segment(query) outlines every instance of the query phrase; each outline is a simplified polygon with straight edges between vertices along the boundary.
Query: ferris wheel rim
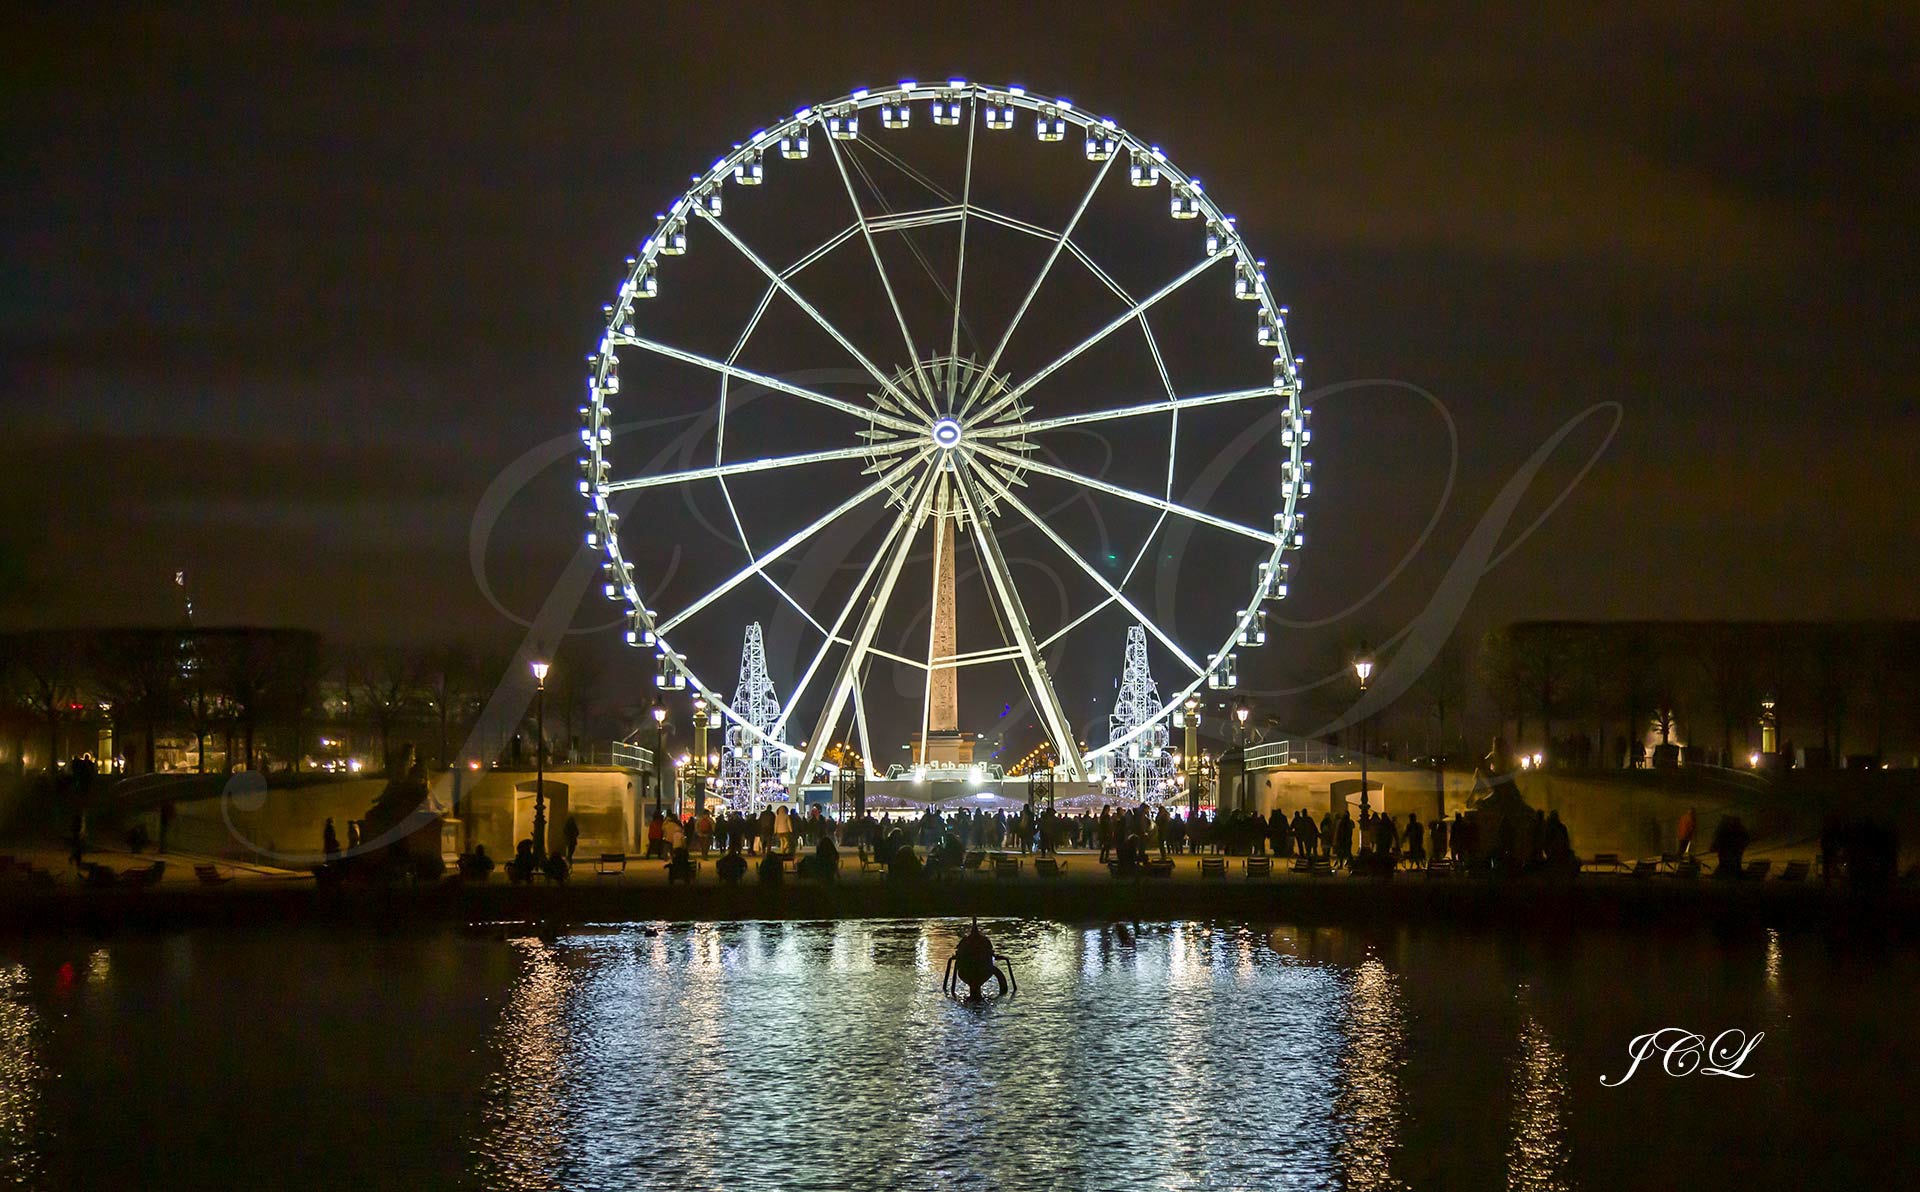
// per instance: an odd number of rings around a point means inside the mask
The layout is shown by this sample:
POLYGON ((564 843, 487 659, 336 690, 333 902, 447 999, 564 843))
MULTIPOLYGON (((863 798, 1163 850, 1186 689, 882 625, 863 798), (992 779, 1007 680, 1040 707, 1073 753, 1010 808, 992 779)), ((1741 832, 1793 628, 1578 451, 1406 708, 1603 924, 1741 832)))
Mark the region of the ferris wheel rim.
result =
MULTIPOLYGON (((1286 309, 1275 303, 1261 262, 1256 260, 1233 222, 1201 188, 1198 179, 1184 172, 1156 147, 1110 121, 1074 108, 1069 100, 1029 94, 1020 87, 982 84, 955 79, 942 84, 922 85, 906 81, 893 88, 861 89, 839 98, 797 109, 794 115, 763 129, 719 159, 672 204, 656 232, 643 243, 639 255, 629 259, 630 272, 616 305, 608 307, 608 324, 597 351, 588 358, 594 369, 589 379, 591 425, 597 429, 606 417, 605 398, 618 388, 606 389, 608 373, 618 367, 618 346, 649 347, 645 341, 620 333, 623 320, 629 315, 643 280, 650 278, 661 255, 673 255, 661 235, 683 230, 696 217, 720 232, 765 273, 773 284, 761 306, 763 312, 776 287, 807 309, 805 301, 721 222, 717 199, 710 213, 702 202, 703 196, 714 195, 749 162, 755 165, 756 181, 759 160, 788 136, 809 136, 816 130, 823 133, 855 208, 857 229, 873 254, 883 282, 887 279, 872 237, 877 224, 882 232, 916 225, 914 221, 960 219, 962 240, 962 267, 955 286, 953 343, 957 344, 960 315, 959 288, 964 279, 964 238, 969 215, 1004 226, 1023 223, 971 203, 972 159, 982 99, 1010 113, 1014 108, 1037 113, 1044 119, 1055 122, 1062 135, 1067 124, 1090 131, 1088 155, 1092 157, 1091 136, 1097 134, 1108 143, 1108 153, 1074 219, 1060 232, 1046 267, 1035 281, 991 358, 995 363, 1060 253, 1070 251, 1114 289, 1113 283, 1070 237, 1082 210, 1122 152, 1138 163, 1144 153, 1158 177, 1168 179, 1178 195, 1183 186, 1211 232, 1216 225, 1224 229, 1218 252, 1210 251, 1178 285, 1220 260, 1232 260, 1243 275, 1249 276, 1263 317, 1272 317, 1277 351, 1275 385, 1258 393, 1286 399, 1291 426, 1303 431, 1287 438, 1289 479, 1282 490, 1282 508, 1275 516, 1275 529, 1271 536, 1239 526, 1253 537, 1269 542, 1272 548, 1247 609, 1240 614, 1218 650, 1209 655, 1206 668, 1197 667, 1182 648, 1174 648, 1175 656, 1194 673, 1165 701, 1155 720, 1161 720, 1209 681, 1221 659, 1231 657, 1235 642, 1245 643, 1256 610, 1273 595, 1271 575, 1285 575, 1285 558, 1301 544, 1294 529, 1304 473, 1304 433, 1298 358, 1293 356, 1282 317, 1286 309), (902 107, 937 96, 967 103, 968 145, 967 195, 957 207, 929 208, 868 219, 860 213, 859 201, 830 129, 830 121, 878 108, 902 107)), ((616 483, 606 480, 604 448, 611 443, 610 435, 582 433, 590 449, 582 464, 588 477, 581 489, 589 498, 589 517, 599 533, 589 532, 590 545, 597 539, 608 558, 607 566, 629 606, 629 624, 641 628, 656 641, 664 666, 736 724, 730 701, 721 698, 670 645, 665 635, 672 626, 657 625, 653 611, 647 608, 631 578, 631 566, 624 561, 607 496, 648 485, 644 477, 616 483)), ((740 521, 724 474, 712 474, 723 467, 724 435, 717 435, 715 464, 708 471, 726 493, 729 510, 756 572, 767 557, 755 556, 740 521)), ((729 370, 722 372, 722 406, 733 380, 763 385, 773 379, 731 366, 753 331, 750 323, 728 359, 729 370)), ((887 294, 909 349, 909 364, 918 376, 923 362, 889 284, 887 294)), ((1083 764, 1105 757, 1136 739, 1148 726, 1081 753, 1083 764)), ((991 410, 1013 404, 1064 362, 1056 362, 987 408, 991 410)), ((1176 411, 1173 432, 1177 434, 1177 410, 1183 407, 1169 380, 1167 401, 1138 403, 1137 414, 1176 411)), ((970 444, 963 453, 970 462, 976 451, 1003 462, 1011 454, 989 442, 970 444)), ((1064 416, 1043 429, 1062 429, 1071 424, 1117 416, 1115 411, 1102 411, 1087 416, 1064 416)), ((885 391, 893 388, 886 376, 851 344, 843 342, 885 391)), ((802 749, 765 737, 756 726, 741 724, 742 729, 790 756, 802 756, 802 749)), ((926 451, 901 444, 888 450, 907 454, 910 468, 926 461, 926 451)), ((1134 622, 1160 638, 1163 633, 1156 621, 1129 607, 1134 622)), ((1131 304, 1128 311, 1095 338, 1100 338, 1144 313, 1131 304)), ((704 598, 672 619, 677 626, 712 599, 704 598)), ((1142 545, 1143 552, 1171 510, 1163 508, 1160 517, 1142 545)), ((852 458, 851 452, 812 453, 820 463, 832 458, 852 458)), ((805 686, 796 684, 784 712, 790 714, 805 686)), ((973 437, 984 440, 1002 438, 987 427, 973 432, 973 437)), ((1074 561, 1085 564, 1082 556, 1064 543, 1055 544, 1074 561)), ((789 395, 809 401, 826 395, 794 392, 796 387, 786 386, 789 395)), ((1054 232, 1032 225, 1015 229, 1054 237, 1054 232)), ((739 467, 735 473, 795 464, 797 460, 751 468, 739 467)), ((903 418, 892 429, 906 433, 911 425, 903 418)), ((834 644, 834 633, 824 632, 823 649, 834 644)), ((984 465, 977 468, 978 476, 989 479, 993 473, 984 465)), ((1058 477, 1073 484, 1089 478, 1074 475, 1058 477)), ((1231 392, 1211 396, 1220 401, 1235 400, 1231 392)), ((685 476, 657 481, 661 484, 689 481, 685 476)), ((803 616, 819 630, 819 622, 802 608, 803 616)), ((820 404, 845 407, 855 404, 829 400, 820 404)), ((851 238, 851 233, 843 233, 833 247, 851 238)), ((1028 512, 1028 521, 1047 529, 1028 512)), ((873 494, 865 489, 861 504, 873 494)), ((774 585, 791 604, 793 599, 774 585)), ((1200 399, 1187 404, 1210 404, 1200 399)), ((830 774, 839 767, 828 763, 830 774)), ((1211 519, 1218 527, 1225 519, 1211 519)), ((991 361, 982 376, 991 371, 991 361)))

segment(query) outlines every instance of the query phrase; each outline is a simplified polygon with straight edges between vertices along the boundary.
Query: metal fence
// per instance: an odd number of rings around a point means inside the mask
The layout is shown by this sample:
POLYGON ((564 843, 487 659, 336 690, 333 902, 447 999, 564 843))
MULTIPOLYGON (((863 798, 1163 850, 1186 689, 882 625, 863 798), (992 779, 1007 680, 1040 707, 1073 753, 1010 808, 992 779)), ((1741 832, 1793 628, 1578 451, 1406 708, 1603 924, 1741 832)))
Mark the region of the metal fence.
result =
POLYGON ((1246 748, 1245 763, 1249 770, 1272 769, 1288 766, 1321 766, 1342 767, 1358 764, 1358 754, 1347 750, 1331 747, 1318 740, 1282 738, 1250 746, 1246 748))

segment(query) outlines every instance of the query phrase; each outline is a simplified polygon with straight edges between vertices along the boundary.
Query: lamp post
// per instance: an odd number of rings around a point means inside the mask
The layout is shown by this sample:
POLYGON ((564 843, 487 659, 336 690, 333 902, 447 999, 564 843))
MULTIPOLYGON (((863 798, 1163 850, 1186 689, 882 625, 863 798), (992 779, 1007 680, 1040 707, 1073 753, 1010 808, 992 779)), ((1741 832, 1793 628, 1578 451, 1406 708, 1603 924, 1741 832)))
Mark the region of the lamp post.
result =
POLYGON ((1237 701, 1233 709, 1233 715, 1235 722, 1235 744, 1240 750, 1240 805, 1251 810, 1248 786, 1249 778, 1247 762, 1245 731, 1251 711, 1250 707, 1244 699, 1237 701))
POLYGON ((531 663, 532 672, 536 680, 536 793, 533 826, 534 857, 543 866, 546 858, 546 817, 544 793, 544 763, 545 759, 544 710, 545 679, 550 669, 548 662, 536 660, 531 663))
MULTIPOLYGON (((1361 798, 1361 814, 1364 819, 1370 810, 1369 790, 1367 772, 1367 746, 1366 737, 1367 717, 1363 715, 1360 722, 1361 798)), ((1354 661, 1354 669, 1358 679, 1361 694, 1364 698, 1374 663, 1363 642, 1359 656, 1354 661)))
POLYGON ((1200 723, 1201 702, 1198 697, 1190 695, 1183 703, 1184 746, 1179 764, 1183 766, 1187 780, 1189 799, 1189 821, 1198 819, 1200 799, 1200 785, 1196 779, 1200 753, 1198 748, 1197 733, 1200 723))
POLYGON ((656 739, 652 757, 655 794, 655 818, 662 817, 665 774, 667 763, 665 753, 665 727, 668 711, 662 697, 656 694, 650 712, 656 726, 656 739))
POLYGON ((720 713, 712 707, 703 695, 697 695, 694 701, 694 745, 690 755, 694 760, 695 815, 704 813, 708 785, 717 767, 717 758, 708 751, 708 730, 719 727, 720 713))

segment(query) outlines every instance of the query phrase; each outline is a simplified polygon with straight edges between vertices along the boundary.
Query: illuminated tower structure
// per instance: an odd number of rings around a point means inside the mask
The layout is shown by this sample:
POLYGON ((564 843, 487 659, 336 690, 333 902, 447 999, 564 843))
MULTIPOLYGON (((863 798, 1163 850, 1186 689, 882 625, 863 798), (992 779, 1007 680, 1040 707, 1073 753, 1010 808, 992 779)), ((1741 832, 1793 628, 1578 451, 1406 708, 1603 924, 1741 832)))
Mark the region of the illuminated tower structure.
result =
POLYGON ((746 629, 736 690, 730 705, 735 717, 727 723, 717 786, 718 797, 736 810, 751 811, 784 795, 786 787, 785 763, 780 751, 767 744, 765 740, 784 741, 784 727, 779 725, 781 706, 768 672, 761 624, 754 622, 746 629), (757 737, 741 727, 741 720, 757 728, 765 737, 757 737))
POLYGON ((934 548, 933 586, 929 633, 929 659, 924 736, 917 738, 913 751, 915 764, 930 766, 966 766, 972 763, 973 741, 960 731, 956 666, 939 662, 957 655, 956 532, 959 516, 950 499, 950 492, 943 477, 933 520, 934 548))
POLYGON ((1168 751, 1169 731, 1164 718, 1157 716, 1162 703, 1150 669, 1144 628, 1137 625, 1128 628, 1122 677, 1110 722, 1109 741, 1117 741, 1146 726, 1136 737, 1110 755, 1113 796, 1156 805, 1168 801, 1174 793, 1174 764, 1168 751))

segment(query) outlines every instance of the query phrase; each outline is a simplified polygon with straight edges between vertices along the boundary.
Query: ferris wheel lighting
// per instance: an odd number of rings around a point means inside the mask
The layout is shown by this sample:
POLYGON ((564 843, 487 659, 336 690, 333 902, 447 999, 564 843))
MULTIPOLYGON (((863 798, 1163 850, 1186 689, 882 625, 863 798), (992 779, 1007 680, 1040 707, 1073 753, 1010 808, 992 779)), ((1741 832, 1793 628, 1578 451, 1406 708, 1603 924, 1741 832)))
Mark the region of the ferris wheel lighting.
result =
POLYGON ((1234 289, 1234 296, 1238 299, 1248 301, 1256 301, 1260 300, 1264 279, 1263 262, 1250 266, 1243 261, 1236 266, 1234 289))
POLYGON ((1199 215, 1199 181, 1195 179, 1189 184, 1174 184, 1169 208, 1174 219, 1193 219, 1199 215))
POLYGON ((1138 150, 1133 150, 1129 170, 1129 180, 1132 185, 1138 187, 1152 187, 1158 184, 1160 177, 1160 170, 1157 162, 1145 152, 1138 150))
MULTIPOLYGON (((1259 565, 1255 598, 1228 628, 1225 644, 1213 638, 1214 654, 1196 650, 1190 653, 1105 584, 1101 585, 1188 668, 1170 703, 1163 705, 1157 696, 1141 706, 1138 732, 1120 734, 1086 760, 1084 742, 1076 749, 1071 730, 1059 722, 1048 725, 1048 735, 1071 756, 1062 759, 1071 776, 1088 777, 1084 761, 1106 758, 1124 767, 1131 749, 1133 766, 1166 765, 1164 734, 1156 742, 1146 727, 1196 689, 1237 687, 1236 649, 1265 645, 1268 631, 1262 602, 1288 594, 1283 552, 1304 543, 1300 518, 1275 519, 1284 537, 1115 485, 1100 483, 1065 469, 1046 466, 1038 453, 1045 445, 1038 433, 1079 422, 1097 421, 1149 412, 1148 407, 1174 409, 1229 400, 1278 400, 1283 407, 1282 440, 1287 446, 1281 489, 1287 511, 1311 491, 1310 476, 1298 449, 1311 439, 1303 412, 1283 408, 1300 400, 1300 361, 1273 351, 1271 387, 1195 396, 1178 396, 1164 364, 1159 367, 1167 389, 1167 401, 1049 418, 1028 426, 1032 409, 1048 410, 1052 400, 1043 393, 1027 395, 1047 377, 1101 339, 1136 319, 1145 309, 1226 255, 1235 258, 1235 297, 1257 302, 1257 341, 1276 350, 1286 341, 1285 310, 1272 303, 1262 263, 1254 260, 1232 221, 1204 191, 1198 179, 1175 167, 1157 146, 1148 146, 1109 120, 1076 110, 1068 100, 1028 94, 1023 87, 989 87, 954 78, 922 85, 907 79, 892 87, 855 90, 848 98, 798 109, 793 116, 758 131, 694 180, 627 264, 617 301, 604 309, 609 318, 598 356, 590 357, 589 403, 581 408, 583 450, 578 484, 583 498, 592 504, 586 542, 612 560, 606 564, 602 590, 609 599, 628 601, 630 614, 622 630, 629 644, 649 646, 657 652, 656 683, 662 690, 708 690, 670 643, 674 628, 713 603, 718 597, 763 573, 760 566, 855 507, 880 498, 901 504, 901 523, 895 526, 893 538, 907 535, 932 506, 933 477, 953 476, 959 501, 989 541, 994 537, 988 525, 1003 516, 1033 521, 1040 516, 1013 495, 1034 469, 1106 495, 1127 499, 1259 541, 1267 561, 1259 565), (1001 132, 1015 127, 1017 108, 1027 108, 1033 115, 1037 141, 1064 141, 1069 122, 1083 128, 1085 160, 1116 165, 1122 147, 1128 151, 1130 183, 1137 187, 1152 187, 1165 175, 1171 184, 1168 212, 1175 218, 1204 221, 1205 259, 1151 297, 1140 301, 1118 293, 1133 309, 1031 377, 992 377, 993 361, 980 370, 983 381, 959 401, 952 378, 947 378, 948 404, 935 400, 920 370, 929 368, 937 382, 942 375, 937 351, 932 362, 913 347, 916 331, 910 330, 896 300, 892 305, 908 348, 906 363, 920 383, 914 390, 928 400, 914 404, 859 349, 795 293, 785 274, 762 260, 719 220, 723 185, 729 177, 741 186, 765 183, 764 161, 777 147, 783 159, 807 158, 811 127, 817 120, 831 140, 857 140, 861 108, 874 107, 881 128, 909 129, 913 99, 928 99, 932 124, 957 127, 978 105, 988 129, 1001 132), (786 384, 772 388, 819 405, 859 414, 869 430, 846 429, 864 446, 812 453, 807 460, 868 456, 875 482, 778 548, 760 555, 747 545, 748 566, 671 617, 659 620, 643 608, 630 565, 621 560, 615 516, 608 504, 613 493, 646 486, 646 478, 610 484, 602 452, 612 439, 610 400, 621 392, 614 348, 635 346, 747 381, 762 379, 726 361, 713 360, 641 338, 634 329, 640 299, 658 296, 658 258, 684 254, 688 206, 711 222, 776 288, 789 296, 874 375, 882 390, 861 402, 833 399, 786 384), (899 451, 912 452, 897 465, 882 464, 879 457, 899 451)), ((1078 244, 1069 242, 1078 213, 1062 233, 1012 221, 971 199, 957 199, 957 206, 871 219, 845 178, 853 201, 853 215, 885 283, 886 271, 872 242, 878 236, 927 223, 929 214, 953 212, 948 218, 963 219, 969 211, 986 221, 1054 240, 1100 273, 1078 244)), ((724 486, 732 472, 789 466, 784 462, 728 458, 661 479, 660 483, 688 483, 714 477, 724 486)), ((826 640, 821 652, 850 633, 849 657, 836 664, 844 670, 873 654, 862 634, 843 627, 847 613, 831 628, 817 623, 826 640)), ((1017 589, 1003 559, 996 564, 998 587, 993 590, 1018 625, 1027 625, 1017 589)), ((1034 650, 1048 643, 1029 639, 1025 649, 1027 665, 1051 702, 1058 703, 1043 665, 1034 662, 1034 650)), ((878 588, 873 597, 885 605, 895 582, 877 555, 867 569, 878 588)), ((804 741, 799 749, 777 742, 764 751, 768 758, 792 757, 809 766, 816 760, 804 741)), ((778 734, 803 693, 795 690, 786 702, 775 700, 770 731, 778 734)), ((1048 538, 1098 581, 1106 579, 1097 565, 1078 557, 1077 548, 1056 535, 1048 538)), ((736 750, 749 742, 729 740, 722 752, 725 767, 737 764, 736 750)), ((977 187, 973 176, 974 138, 967 136, 967 184, 977 187)), ((791 780, 791 759, 770 780, 782 788, 791 780)), ((954 289, 964 280, 971 284, 964 248, 954 289)), ((813 253, 819 257, 849 237, 845 232, 813 253)), ((738 725, 738 697, 724 718, 729 726, 738 725)), ((827 742, 833 729, 816 728, 813 739, 827 742)), ((1156 784, 1145 776, 1135 787, 1144 792, 1156 784)), ((1087 618, 1082 617, 1064 626, 1050 642, 1087 618)), ((1182 438, 1188 427, 1176 420, 1173 434, 1182 438)), ((890 539, 883 552, 908 550, 890 539)), ((806 671, 810 677, 822 662, 818 655, 806 671)), ((1011 320, 1015 326, 1026 312, 1024 304, 1011 320)), ((914 773, 924 781, 927 772, 924 763, 914 773)), ((1152 342, 1152 333, 1140 319, 1140 329, 1152 342)), ((1043 534, 1048 529, 1043 520, 1036 523, 1043 534)), ((957 346, 960 331, 950 333, 957 346)))

